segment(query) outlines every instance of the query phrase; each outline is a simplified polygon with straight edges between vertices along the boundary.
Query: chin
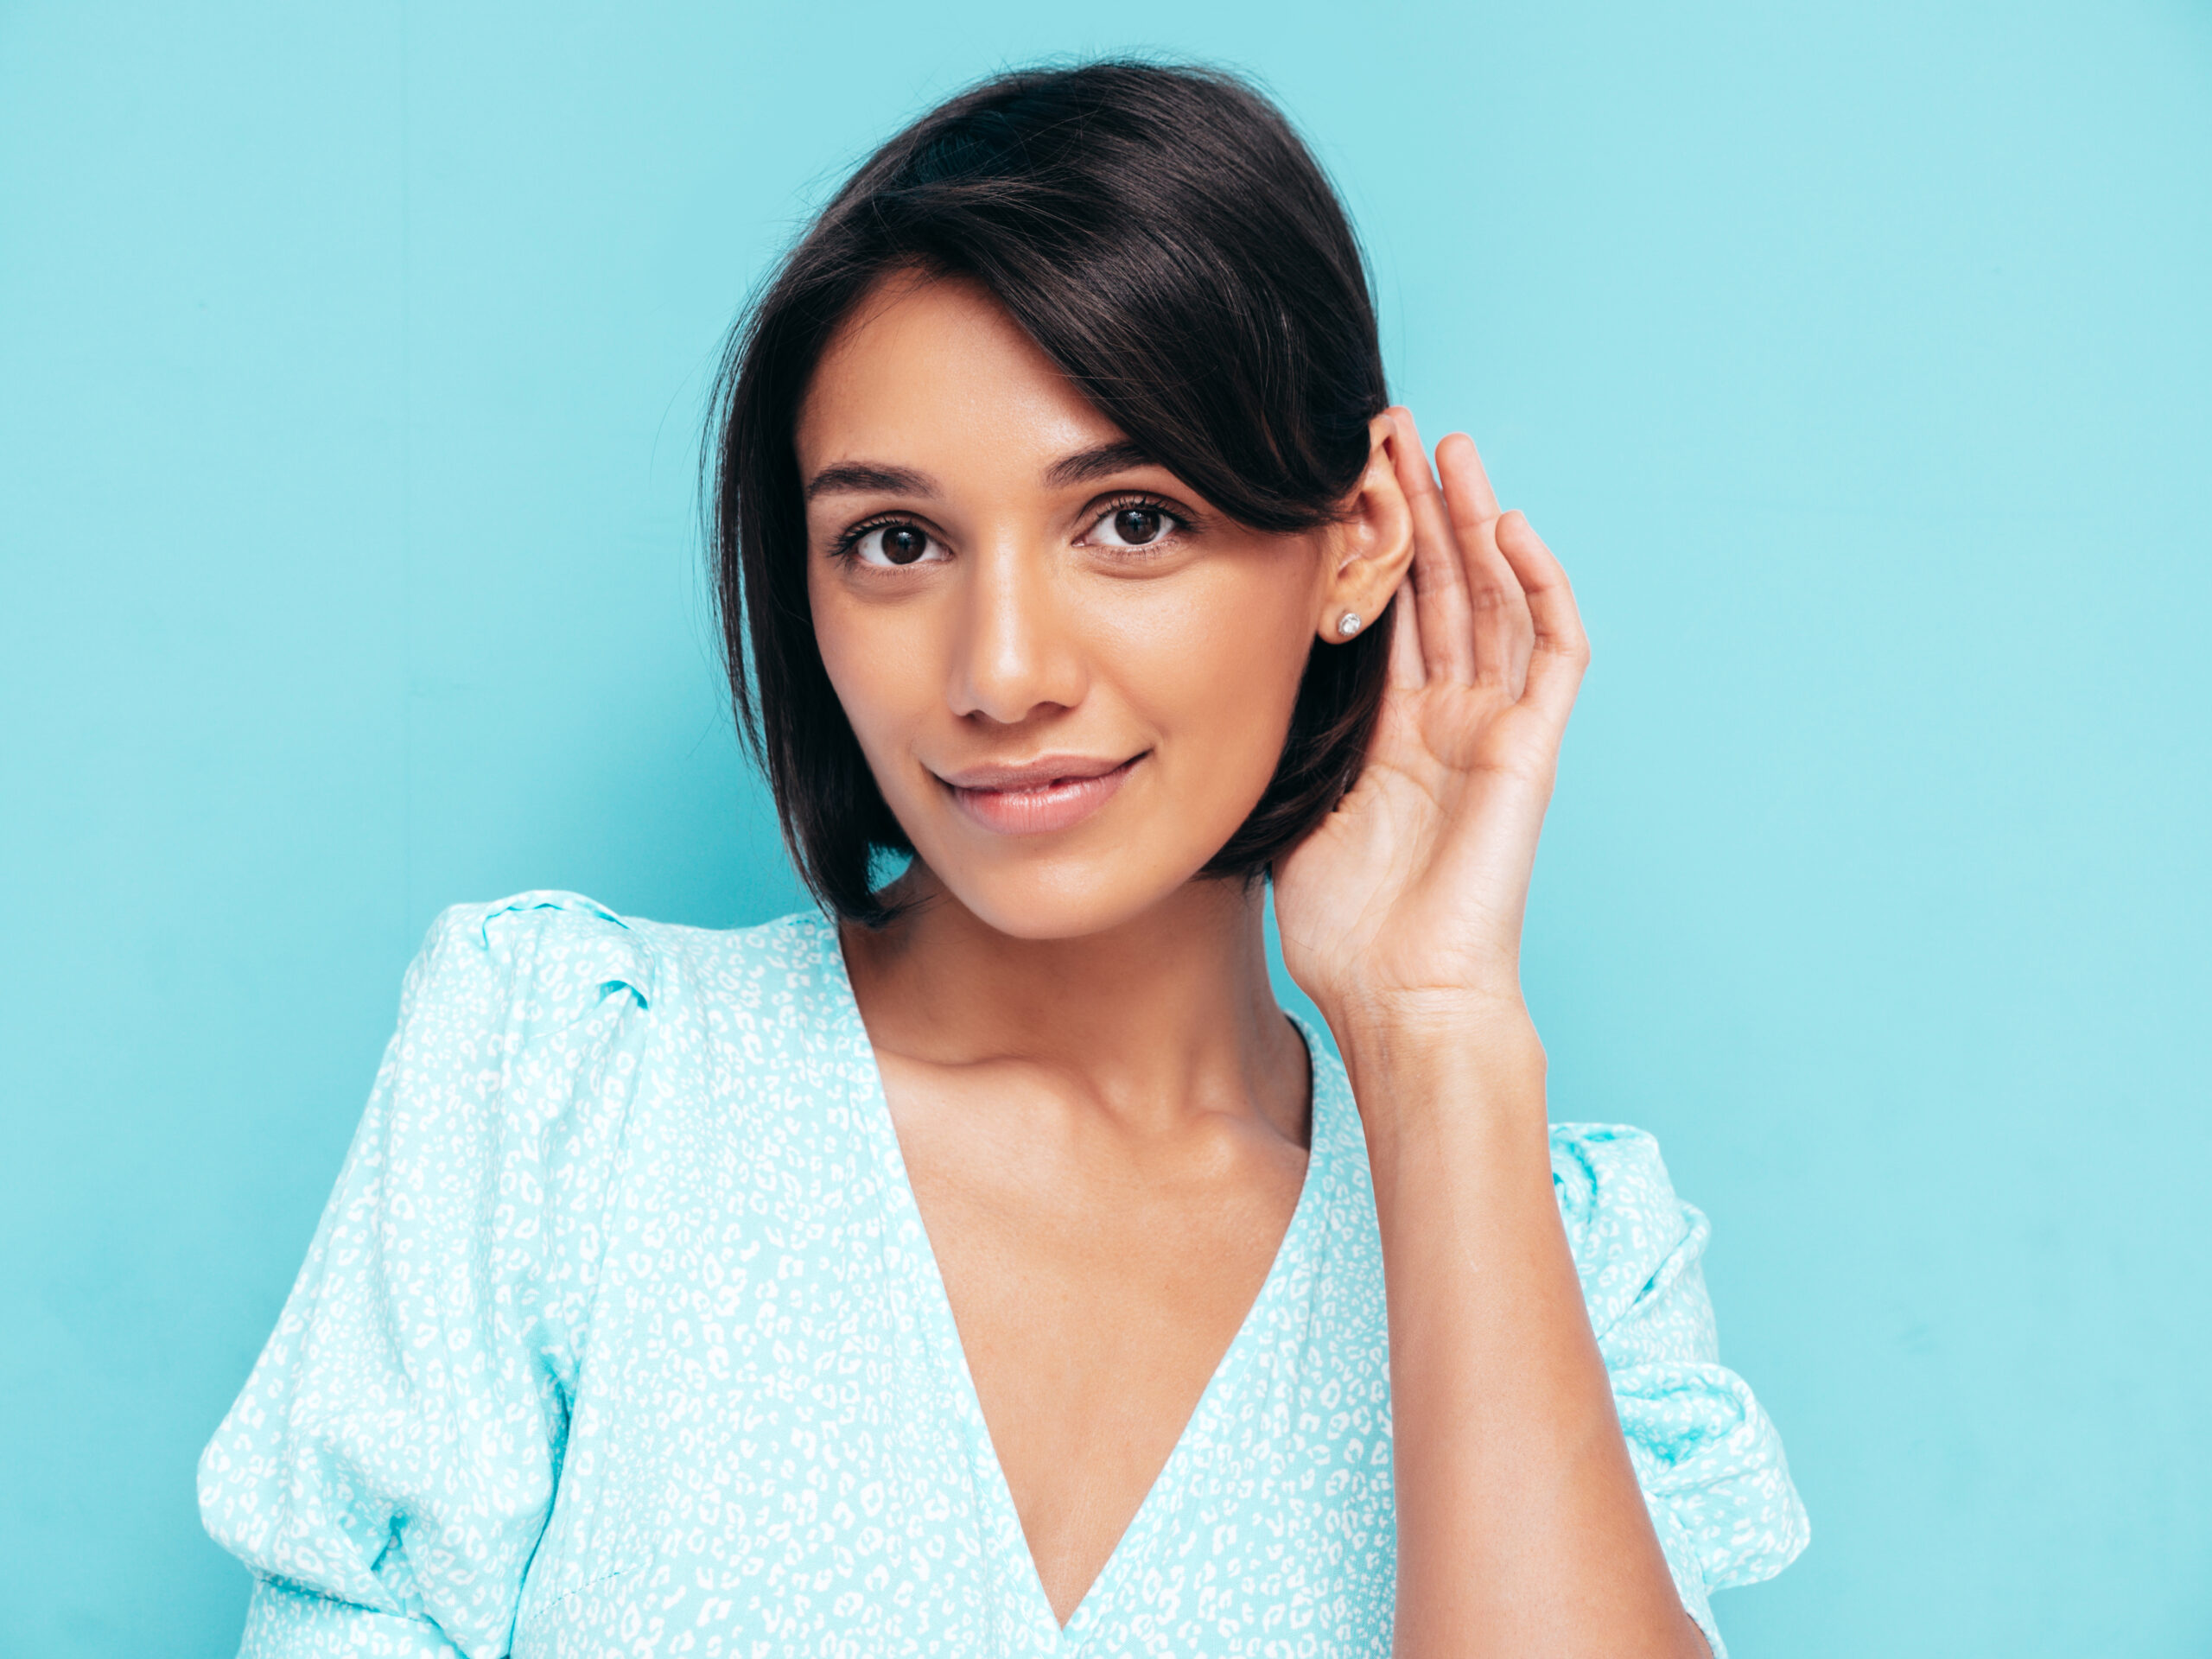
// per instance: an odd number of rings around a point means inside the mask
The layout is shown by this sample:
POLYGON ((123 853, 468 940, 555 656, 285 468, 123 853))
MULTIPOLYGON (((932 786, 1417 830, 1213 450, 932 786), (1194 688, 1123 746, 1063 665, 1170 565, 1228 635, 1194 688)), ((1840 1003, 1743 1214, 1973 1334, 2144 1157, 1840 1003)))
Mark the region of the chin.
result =
POLYGON ((950 861, 928 866, 946 893, 987 926, 1009 938, 1038 942, 1081 938, 1104 933, 1135 920, 1165 902, 1192 880, 1197 868, 1144 870, 1124 848, 1095 856, 1009 861, 950 861))

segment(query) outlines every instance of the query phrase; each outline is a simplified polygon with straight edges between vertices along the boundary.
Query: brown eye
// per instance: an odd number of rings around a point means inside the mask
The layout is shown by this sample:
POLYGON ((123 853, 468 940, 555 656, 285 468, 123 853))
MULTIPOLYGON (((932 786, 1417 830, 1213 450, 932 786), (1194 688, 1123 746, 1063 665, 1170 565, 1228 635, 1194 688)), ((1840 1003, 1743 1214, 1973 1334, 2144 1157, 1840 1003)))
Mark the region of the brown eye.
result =
POLYGON ((861 564, 880 568, 903 568, 925 562, 942 562, 945 552, 925 530, 910 524, 895 523, 868 530, 850 543, 850 556, 861 564))
POLYGON ((1115 527, 1119 539, 1130 545, 1144 545, 1157 538, 1161 531, 1163 515, 1154 508, 1126 508, 1115 514, 1115 527))
POLYGON ((1107 512, 1093 525, 1089 536, 1096 544, 1120 549, 1143 549, 1160 543, 1172 531, 1182 527, 1174 516, 1160 507, 1141 503, 1124 505, 1107 512))

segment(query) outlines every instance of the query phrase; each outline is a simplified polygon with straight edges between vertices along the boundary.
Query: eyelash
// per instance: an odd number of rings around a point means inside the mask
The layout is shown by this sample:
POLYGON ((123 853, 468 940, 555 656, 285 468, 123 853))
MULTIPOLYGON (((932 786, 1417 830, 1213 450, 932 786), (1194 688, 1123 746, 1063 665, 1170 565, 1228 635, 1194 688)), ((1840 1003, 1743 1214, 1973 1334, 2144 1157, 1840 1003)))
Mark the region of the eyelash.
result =
POLYGON ((1097 505, 1089 518, 1089 527, 1095 528, 1102 520, 1132 508, 1158 512, 1166 522, 1160 539, 1141 547, 1113 549, 1116 553, 1127 555, 1146 555, 1162 550, 1181 536, 1192 532, 1194 519, 1187 513, 1156 496, 1140 492, 1116 496, 1097 505))
POLYGON ((907 516, 892 513, 864 520, 842 532, 830 549, 831 559, 849 563, 856 560, 855 550, 861 540, 875 531, 897 527, 912 528, 933 541, 939 539, 925 526, 907 516))
MULTIPOLYGON (((1087 515, 1086 530, 1096 527, 1102 520, 1122 512, 1135 509, 1157 512, 1167 524, 1160 539, 1141 547, 1112 550, 1128 555, 1147 555, 1160 550, 1178 537, 1191 532, 1196 525, 1192 515, 1158 497, 1141 491, 1115 496, 1096 505, 1087 515)), ((831 559, 851 563, 856 560, 855 549, 863 539, 876 531, 896 527, 912 528, 934 541, 938 539, 928 528, 910 517, 892 512, 866 519, 843 531, 830 550, 831 559)))

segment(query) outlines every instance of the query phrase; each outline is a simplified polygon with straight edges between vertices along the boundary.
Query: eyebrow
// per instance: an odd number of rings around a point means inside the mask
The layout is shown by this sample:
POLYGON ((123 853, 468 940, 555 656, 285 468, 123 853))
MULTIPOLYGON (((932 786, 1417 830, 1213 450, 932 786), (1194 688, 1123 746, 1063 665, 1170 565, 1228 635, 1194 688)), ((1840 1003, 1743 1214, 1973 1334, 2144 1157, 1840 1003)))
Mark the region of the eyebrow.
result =
POLYGON ((885 493, 933 497, 938 493, 934 480, 925 474, 908 468, 869 462, 846 462, 830 466, 816 475, 806 486, 805 497, 810 501, 828 494, 885 493))
MULTIPOLYGON (((938 493, 935 481, 928 475, 910 468, 868 461, 851 461, 828 466, 806 484, 804 494, 809 501, 830 495, 849 493, 897 493, 934 498, 938 493)), ((1117 441, 1064 456, 1046 468, 1044 480, 1051 487, 1068 487, 1152 463, 1149 454, 1135 442, 1117 441)))
POLYGON ((1044 478, 1049 486, 1062 487, 1084 483, 1138 467, 1152 464, 1150 455, 1137 443, 1124 439, 1065 456, 1047 468, 1044 478))

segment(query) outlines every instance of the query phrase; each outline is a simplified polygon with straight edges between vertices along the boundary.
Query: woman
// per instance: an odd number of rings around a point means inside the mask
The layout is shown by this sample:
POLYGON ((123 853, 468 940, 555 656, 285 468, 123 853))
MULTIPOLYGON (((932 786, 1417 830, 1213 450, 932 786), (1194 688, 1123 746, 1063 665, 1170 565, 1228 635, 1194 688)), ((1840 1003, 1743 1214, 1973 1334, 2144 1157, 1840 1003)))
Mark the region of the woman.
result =
POLYGON ((637 922, 566 893, 448 911, 418 962, 363 1126, 282 1322, 201 1467, 207 1524, 260 1575, 245 1641, 251 1654, 1298 1654, 1690 1655, 1719 1649, 1707 1592, 1778 1571, 1806 1535, 1772 1427, 1715 1353, 1698 1262, 1707 1230, 1635 1130, 1545 1123, 1543 1057, 1517 986, 1519 922, 1559 743, 1586 653, 1566 578, 1522 516, 1500 512, 1465 437, 1427 455, 1408 414, 1388 406, 1363 266, 1335 196, 1279 114, 1233 79, 1135 63, 995 79, 925 117, 865 164, 789 257, 733 347, 716 417, 715 539, 736 707, 772 780, 792 854, 826 912, 729 933, 637 922), (1288 968, 1328 1020, 1344 1064, 1274 1004, 1262 937, 1271 878, 1288 968))

